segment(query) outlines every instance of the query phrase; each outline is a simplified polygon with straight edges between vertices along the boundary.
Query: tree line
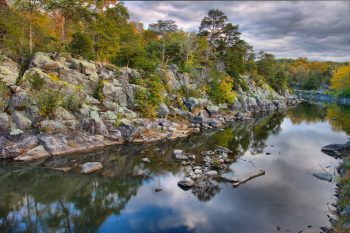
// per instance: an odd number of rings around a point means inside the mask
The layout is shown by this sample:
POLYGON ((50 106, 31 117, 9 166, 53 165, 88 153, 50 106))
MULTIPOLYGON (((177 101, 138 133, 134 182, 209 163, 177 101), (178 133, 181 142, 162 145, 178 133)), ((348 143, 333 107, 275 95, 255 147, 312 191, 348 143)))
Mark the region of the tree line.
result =
POLYGON ((229 94, 220 97, 220 90, 231 90, 245 89, 247 85, 241 75, 247 75, 259 85, 269 84, 274 90, 282 94, 291 86, 296 88, 309 89, 316 89, 334 83, 331 79, 340 67, 349 63, 321 62, 310 61, 304 58, 294 59, 277 59, 271 54, 263 52, 255 52, 252 46, 242 39, 239 25, 232 24, 225 13, 217 9, 210 10, 200 23, 198 33, 186 32, 180 28, 173 19, 161 20, 149 25, 147 30, 137 28, 135 23, 130 21, 130 13, 123 3, 115 0, 0 0, 0 53, 10 57, 25 66, 33 54, 38 51, 55 53, 54 59, 58 59, 61 54, 68 53, 88 59, 100 62, 109 62, 119 66, 125 66, 143 70, 151 74, 158 67, 166 68, 170 64, 176 64, 182 72, 192 73, 204 70, 214 72, 211 87, 212 93, 222 99, 233 99, 229 94))

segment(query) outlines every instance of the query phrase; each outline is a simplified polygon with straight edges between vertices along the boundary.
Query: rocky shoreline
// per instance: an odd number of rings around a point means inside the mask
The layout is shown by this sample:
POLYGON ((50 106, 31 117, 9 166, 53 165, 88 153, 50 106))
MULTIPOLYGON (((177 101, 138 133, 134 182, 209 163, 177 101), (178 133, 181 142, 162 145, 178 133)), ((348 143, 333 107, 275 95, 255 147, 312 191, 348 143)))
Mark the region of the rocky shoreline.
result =
POLYGON ((295 93, 300 99, 308 101, 317 102, 331 103, 335 103, 343 105, 350 105, 350 98, 346 97, 339 97, 328 94, 322 91, 315 91, 299 90, 295 90, 295 93))
POLYGON ((342 144, 331 144, 326 146, 321 149, 324 153, 335 158, 341 158, 341 163, 337 168, 338 176, 336 180, 337 182, 337 187, 335 196, 339 199, 336 205, 334 205, 335 209, 333 212, 335 217, 331 217, 330 221, 333 227, 335 227, 336 232, 348 232, 350 228, 350 199, 349 201, 350 193, 350 178, 349 180, 350 174, 350 141, 346 142, 348 143, 342 144))
MULTIPOLYGON (((142 72, 127 68, 119 68, 109 64, 95 63, 81 59, 76 59, 69 56, 62 57, 57 61, 52 60, 54 54, 36 53, 27 70, 20 77, 18 65, 9 59, 2 59, 0 63, 0 78, 6 85, 1 87, 4 98, 0 107, 0 158, 22 161, 29 161, 48 157, 102 149, 108 146, 129 142, 144 143, 185 137, 194 132, 199 132, 203 129, 214 128, 221 128, 228 122, 248 119, 258 112, 268 112, 286 108, 299 102, 298 98, 287 93, 283 97, 267 87, 257 87, 253 81, 246 77, 248 91, 238 90, 236 102, 229 105, 224 103, 216 105, 203 92, 199 98, 190 96, 185 97, 177 96, 175 92, 182 89, 195 90, 201 81, 193 82, 186 73, 180 73, 175 66, 171 66, 166 70, 157 70, 165 78, 161 81, 168 88, 163 94, 168 96, 169 103, 159 103, 157 117, 152 119, 142 117, 138 111, 139 107, 136 98, 137 93, 141 90, 147 92, 143 87, 136 84, 142 79, 142 72), (41 115, 41 100, 50 101, 50 93, 40 93, 47 89, 58 90, 62 97, 62 103, 68 99, 68 104, 56 106, 50 114, 45 116, 41 115), (70 108, 76 97, 82 104, 74 108, 70 108), (35 87, 40 83, 40 89, 35 87)), ((203 81, 209 77, 202 77, 203 81)))

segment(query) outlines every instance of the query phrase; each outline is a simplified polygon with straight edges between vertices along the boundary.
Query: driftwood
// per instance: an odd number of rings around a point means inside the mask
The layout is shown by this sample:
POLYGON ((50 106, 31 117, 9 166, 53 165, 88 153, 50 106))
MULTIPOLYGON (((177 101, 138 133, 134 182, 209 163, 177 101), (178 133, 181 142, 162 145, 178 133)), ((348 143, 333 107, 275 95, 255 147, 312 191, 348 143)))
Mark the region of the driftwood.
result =
POLYGON ((247 177, 237 182, 233 183, 233 187, 237 187, 242 184, 246 183, 248 181, 260 176, 265 175, 265 171, 264 170, 260 170, 257 174, 247 177))

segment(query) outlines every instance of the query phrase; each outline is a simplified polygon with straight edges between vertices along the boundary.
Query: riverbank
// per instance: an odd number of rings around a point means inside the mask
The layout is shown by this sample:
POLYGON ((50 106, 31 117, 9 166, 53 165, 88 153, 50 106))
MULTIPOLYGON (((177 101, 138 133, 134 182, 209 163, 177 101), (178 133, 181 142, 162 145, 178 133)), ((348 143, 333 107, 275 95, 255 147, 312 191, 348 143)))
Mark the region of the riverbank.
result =
POLYGON ((338 166, 337 171, 339 175, 337 182, 337 186, 336 195, 338 197, 337 208, 336 212, 339 219, 335 220, 336 219, 331 219, 331 223, 335 228, 337 233, 349 232, 350 226, 350 141, 345 144, 333 144, 323 147, 322 150, 326 154, 336 158, 341 158, 342 160, 341 164, 338 166))
POLYGON ((200 90, 210 77, 208 72, 203 71, 200 76, 194 78, 185 73, 181 73, 175 65, 171 65, 166 69, 158 69, 157 74, 160 78, 154 85, 162 89, 156 93, 166 97, 161 99, 165 102, 158 102, 156 109, 144 103, 155 93, 141 85, 144 80, 144 72, 127 68, 116 67, 110 64, 95 63, 87 60, 73 58, 69 55, 60 57, 57 61, 52 59, 55 54, 41 53, 36 53, 28 68, 20 76, 19 65, 7 58, 1 60, 1 78, 5 84, 1 85, 2 98, 0 106, 0 157, 20 161, 29 161, 48 157, 102 149, 108 146, 129 142, 144 143, 163 140, 170 140, 181 137, 185 137, 194 132, 199 132, 203 129, 221 128, 228 122, 248 119, 258 112, 269 112, 287 108, 298 103, 298 99, 287 92, 283 96, 278 94, 266 85, 258 86, 248 77, 241 77, 246 81, 245 90, 238 89, 234 103, 215 103, 206 93, 200 90), (152 117, 144 117, 152 113, 152 117))
POLYGON ((319 91, 311 90, 310 91, 304 90, 296 90, 294 91, 296 95, 297 96, 303 100, 315 102, 334 103, 350 106, 350 98, 348 97, 340 97, 328 94, 323 91, 319 91))

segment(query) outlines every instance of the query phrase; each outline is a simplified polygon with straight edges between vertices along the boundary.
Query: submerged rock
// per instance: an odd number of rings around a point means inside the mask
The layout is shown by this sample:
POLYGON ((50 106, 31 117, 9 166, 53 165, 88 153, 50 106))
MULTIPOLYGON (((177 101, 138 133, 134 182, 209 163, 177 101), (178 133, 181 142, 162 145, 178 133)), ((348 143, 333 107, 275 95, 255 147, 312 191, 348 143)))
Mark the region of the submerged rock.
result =
POLYGON ((81 172, 84 174, 90 174, 99 170, 103 168, 103 165, 99 162, 87 162, 83 164, 81 172))
POLYGON ((330 182, 332 181, 332 174, 326 173, 313 173, 312 175, 317 178, 321 180, 324 180, 330 182))
POLYGON ((221 175, 220 177, 224 180, 228 182, 237 182, 240 180, 233 174, 235 173, 230 172, 228 173, 221 174, 221 175))

